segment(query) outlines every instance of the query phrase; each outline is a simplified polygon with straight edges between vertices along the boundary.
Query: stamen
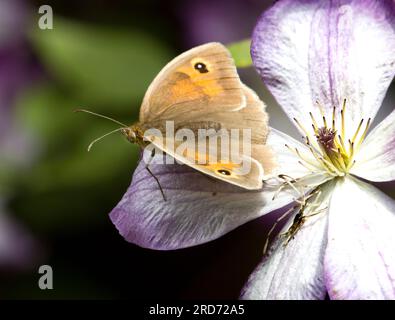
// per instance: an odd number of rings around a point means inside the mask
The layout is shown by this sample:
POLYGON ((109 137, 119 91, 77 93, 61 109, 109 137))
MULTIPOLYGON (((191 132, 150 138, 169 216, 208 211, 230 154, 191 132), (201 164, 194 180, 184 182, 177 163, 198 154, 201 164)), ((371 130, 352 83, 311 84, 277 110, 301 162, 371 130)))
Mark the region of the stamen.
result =
POLYGON ((345 138, 345 117, 346 103, 346 99, 344 99, 343 102, 343 106, 341 112, 342 125, 341 130, 341 134, 343 141, 345 138))
POLYGON ((309 147, 310 152, 311 152, 316 159, 325 169, 330 171, 332 174, 337 172, 336 168, 333 165, 329 166, 328 167, 328 163, 330 163, 330 159, 328 157, 324 151, 323 154, 322 154, 314 149, 311 145, 307 144, 309 147), (325 159, 325 157, 328 158, 328 159, 325 159), (327 160, 329 159, 329 161, 327 160), (334 167, 334 171, 333 169, 334 167))
POLYGON ((318 128, 319 127, 312 113, 313 112, 309 112, 309 114, 311 118, 313 123, 313 127, 318 128))
POLYGON ((348 141, 350 149, 349 148, 350 151, 350 155, 353 148, 354 143, 349 139, 348 141))
POLYGON ((357 129, 351 141, 354 142, 355 142, 355 140, 359 132, 364 121, 364 119, 362 119, 359 124, 357 129))
POLYGON ((332 122, 332 130, 336 131, 335 130, 335 122, 336 110, 336 106, 333 107, 332 122))
POLYGON ((293 119, 299 127, 305 134, 307 137, 309 134, 308 132, 303 125, 295 118, 293 118, 293 119))
POLYGON ((355 164, 355 160, 353 161, 352 162, 354 155, 354 144, 355 143, 351 142, 350 147, 350 153, 348 161, 347 169, 347 173, 351 167, 355 164))
POLYGON ((307 164, 299 160, 298 163, 304 167, 308 170, 312 172, 310 173, 314 173, 316 169, 319 169, 314 165, 310 164, 306 165, 307 164))
POLYGON ((342 152, 344 152, 345 154, 346 150, 342 137, 340 135, 336 136, 338 137, 340 144, 340 148, 341 146, 342 152))
POLYGON ((333 172, 337 174, 335 175, 341 176, 345 175, 343 174, 329 161, 321 157, 320 159, 325 165, 325 166, 333 172))
POLYGON ((293 119, 299 127, 304 133, 306 137, 307 138, 311 141, 312 140, 310 134, 302 124, 295 118, 293 118, 293 119))
POLYGON ((303 161, 310 165, 316 169, 320 169, 316 164, 307 158, 303 156, 302 155, 297 148, 292 148, 287 144, 284 145, 289 149, 289 150, 295 154, 303 161))
POLYGON ((298 149, 296 148, 295 147, 296 152, 300 159, 304 161, 310 165, 316 168, 316 169, 320 168, 313 163, 315 162, 313 162, 307 158, 302 156, 298 149))
POLYGON ((321 117, 323 118, 324 127, 327 128, 328 127, 327 124, 325 116, 321 117))
POLYGON ((315 142, 315 145, 312 144, 310 138, 306 136, 307 137, 303 137, 305 138, 305 144, 309 147, 313 148, 318 154, 320 154, 321 148, 317 142, 318 141, 314 140, 312 141, 315 142))
POLYGON ((364 140, 365 137, 370 126, 371 118, 369 118, 366 125, 365 129, 358 142, 356 147, 357 151, 364 140))
POLYGON ((325 168, 328 169, 324 161, 322 160, 324 160, 321 154, 317 153, 310 145, 309 148, 309 149, 318 162, 325 168))
POLYGON ((340 149, 339 147, 337 155, 338 159, 338 161, 343 170, 346 171, 347 167, 344 161, 342 154, 340 150, 340 149))

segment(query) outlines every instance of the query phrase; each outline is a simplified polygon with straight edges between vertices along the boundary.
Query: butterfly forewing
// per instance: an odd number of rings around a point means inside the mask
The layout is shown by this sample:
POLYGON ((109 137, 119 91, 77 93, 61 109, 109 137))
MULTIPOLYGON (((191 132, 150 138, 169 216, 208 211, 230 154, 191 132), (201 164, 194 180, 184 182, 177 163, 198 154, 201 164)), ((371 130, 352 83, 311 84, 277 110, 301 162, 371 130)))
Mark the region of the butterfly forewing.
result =
POLYGON ((210 43, 192 49, 182 54, 168 64, 158 75, 148 89, 143 102, 140 113, 140 123, 155 123, 162 120, 185 119, 208 113, 214 108, 216 112, 223 111, 238 110, 245 106, 245 95, 233 60, 228 51, 221 43, 210 43))

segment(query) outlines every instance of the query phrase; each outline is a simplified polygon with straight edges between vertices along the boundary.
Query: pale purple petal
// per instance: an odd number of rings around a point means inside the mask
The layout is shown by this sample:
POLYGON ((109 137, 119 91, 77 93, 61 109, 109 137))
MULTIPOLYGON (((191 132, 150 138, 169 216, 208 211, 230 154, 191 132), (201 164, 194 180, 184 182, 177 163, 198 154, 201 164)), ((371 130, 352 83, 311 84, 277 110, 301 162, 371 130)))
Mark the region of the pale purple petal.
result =
POLYGON ((364 142, 356 158, 355 157, 356 162, 352 169, 351 173, 352 173, 367 180, 378 182, 389 181, 395 180, 395 110, 390 115, 385 118, 369 135, 364 142))
POLYGON ((254 31, 251 51, 255 66, 269 89, 291 119, 295 117, 305 123, 311 123, 308 112, 315 108, 317 99, 329 115, 334 106, 341 106, 343 99, 347 99, 349 118, 357 123, 363 117, 374 117, 382 101, 395 72, 395 3, 391 0, 339 0, 335 1, 317 0, 280 0, 261 16, 254 31))
MULTIPOLYGON (((323 210, 323 212, 309 218, 304 225, 297 233, 294 239, 284 246, 284 238, 277 239, 274 244, 271 252, 265 260, 259 265, 251 276, 243 291, 242 296, 243 299, 296 300, 311 300, 324 299, 326 295, 326 290, 323 275, 323 261, 327 238, 327 225, 328 217, 326 208, 330 195, 330 188, 327 187, 325 197, 322 202, 318 207, 306 210, 305 215, 313 214, 315 210, 323 210)), ((282 232, 287 231, 293 221, 292 217, 285 227, 282 232)))
POLYGON ((324 265, 326 286, 331 299, 395 299, 395 201, 369 184, 353 179, 345 179, 336 186, 330 205, 328 229, 328 243, 325 255, 324 265))
POLYGON ((165 250, 175 249, 192 246, 213 240, 243 224, 266 213, 286 205, 292 201, 292 193, 281 193, 276 201, 272 201, 274 188, 268 187, 271 192, 248 191, 219 180, 208 177, 184 165, 152 164, 150 168, 159 180, 165 194, 167 201, 164 200, 154 179, 145 169, 145 163, 141 161, 134 174, 132 183, 120 202, 110 214, 110 218, 124 238, 128 241, 143 247, 165 250))

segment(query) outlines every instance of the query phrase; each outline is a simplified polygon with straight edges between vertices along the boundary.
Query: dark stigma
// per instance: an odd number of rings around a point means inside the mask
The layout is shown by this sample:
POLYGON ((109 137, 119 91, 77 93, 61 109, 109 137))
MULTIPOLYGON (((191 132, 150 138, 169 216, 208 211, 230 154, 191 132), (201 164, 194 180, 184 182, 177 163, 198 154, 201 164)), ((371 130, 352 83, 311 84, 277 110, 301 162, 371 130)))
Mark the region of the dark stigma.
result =
POLYGON ((321 127, 323 128, 319 128, 316 137, 318 142, 327 150, 333 150, 335 147, 335 142, 336 131, 332 130, 334 129, 329 129, 325 127, 321 127))

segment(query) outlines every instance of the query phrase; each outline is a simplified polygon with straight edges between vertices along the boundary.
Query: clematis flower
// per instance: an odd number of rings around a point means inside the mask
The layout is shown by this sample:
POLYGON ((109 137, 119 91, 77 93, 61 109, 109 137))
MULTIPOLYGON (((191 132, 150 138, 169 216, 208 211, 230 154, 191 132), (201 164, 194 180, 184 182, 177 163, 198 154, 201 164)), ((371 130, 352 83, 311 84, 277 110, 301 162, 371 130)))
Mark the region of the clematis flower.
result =
POLYGON ((302 141, 298 141, 272 128, 267 142, 276 152, 279 173, 287 182, 275 187, 268 182, 260 192, 249 192, 209 179, 183 166, 154 165, 150 168, 160 180, 168 199, 164 203, 155 181, 149 176, 143 163, 136 169, 131 186, 115 209, 109 215, 124 238, 143 247, 166 250, 196 245, 216 238, 250 220, 288 205, 295 200, 293 209, 288 212, 289 219, 261 263, 251 276, 242 293, 243 299, 324 299, 328 293, 330 299, 395 299, 395 202, 369 182, 395 181, 395 115, 394 111, 371 131, 369 129, 395 73, 395 3, 391 0, 341 0, 337 1, 315 0, 280 0, 261 16, 254 31, 251 51, 254 63, 265 84, 301 133, 302 141))

